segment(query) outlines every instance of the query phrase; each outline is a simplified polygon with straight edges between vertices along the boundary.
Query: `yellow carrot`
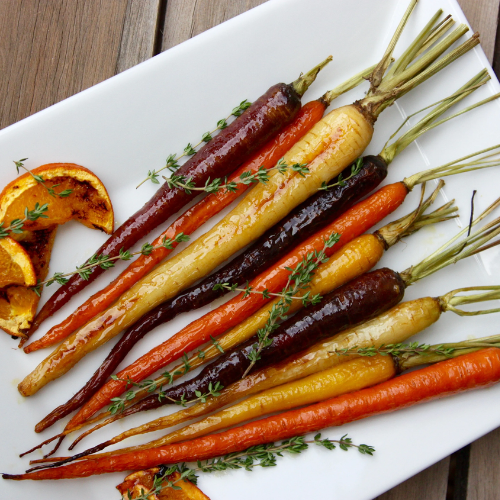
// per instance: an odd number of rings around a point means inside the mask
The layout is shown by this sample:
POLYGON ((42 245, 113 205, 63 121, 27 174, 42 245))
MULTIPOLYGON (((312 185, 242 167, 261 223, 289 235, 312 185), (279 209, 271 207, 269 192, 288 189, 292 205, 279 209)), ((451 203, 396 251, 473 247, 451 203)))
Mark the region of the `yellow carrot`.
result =
POLYGON ((308 164, 309 173, 304 177, 289 168, 285 174, 275 171, 271 173, 268 183, 256 185, 234 210, 213 228, 176 256, 158 267, 129 290, 112 306, 75 332, 19 384, 19 390, 23 396, 32 395, 49 382, 67 372, 84 356, 115 336, 145 313, 174 295, 211 271, 240 249, 261 235, 294 208, 318 190, 322 183, 331 180, 360 156, 370 141, 373 133, 373 127, 355 106, 351 105, 334 110, 314 126, 310 132, 285 155, 286 164, 308 164))
POLYGON ((212 433, 222 429, 231 427, 245 421, 272 413, 318 402, 343 394, 356 391, 382 382, 396 375, 396 368, 392 357, 379 355, 369 358, 359 358, 309 376, 305 378, 269 389, 201 420, 171 433, 160 439, 162 444, 148 443, 149 448, 181 441, 212 433))
MULTIPOLYGON (((361 325, 347 330, 331 339, 318 344, 288 360, 253 373, 224 389, 218 397, 209 398, 205 403, 198 403, 180 411, 126 431, 103 443, 106 447, 132 436, 167 428, 210 413, 217 410, 242 398, 313 375, 324 370, 328 370, 346 362, 355 359, 355 355, 336 355, 332 352, 359 347, 366 347, 403 342, 431 325, 439 319, 442 311, 439 299, 427 297, 400 304, 376 318, 361 325)), ((168 435, 153 442, 105 453, 85 456, 86 459, 97 458, 131 451, 135 451, 163 445, 163 438, 168 442, 168 435)), ((96 448, 103 449, 104 445, 98 445, 96 448)))
MULTIPOLYGON (((49 382, 69 371, 81 358, 115 336, 157 305, 170 298, 212 270, 237 251, 258 237, 321 187, 347 167, 360 156, 370 141, 373 133, 373 124, 380 113, 396 99, 430 77, 479 43, 476 35, 435 63, 442 53, 469 29, 463 24, 410 66, 403 65, 398 72, 372 84, 368 95, 361 101, 332 111, 313 127, 284 157, 287 164, 308 164, 309 173, 304 177, 289 168, 285 174, 274 171, 267 184, 259 184, 243 199, 237 207, 212 229, 171 260, 161 265, 131 288, 112 306, 75 332, 18 385, 18 389, 23 396, 32 395, 49 382)), ((381 77, 387 67, 395 42, 416 2, 413 0, 394 38, 394 42, 375 71, 381 77)))

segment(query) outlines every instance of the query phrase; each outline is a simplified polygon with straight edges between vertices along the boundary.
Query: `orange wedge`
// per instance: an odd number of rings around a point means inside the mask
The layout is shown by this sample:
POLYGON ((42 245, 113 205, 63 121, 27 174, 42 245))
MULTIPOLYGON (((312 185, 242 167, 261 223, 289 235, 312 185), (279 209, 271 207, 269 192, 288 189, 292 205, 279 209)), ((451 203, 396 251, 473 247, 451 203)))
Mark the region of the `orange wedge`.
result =
POLYGON ((0 288, 14 284, 28 287, 36 284, 36 276, 34 267, 28 254, 24 248, 20 244, 10 237, 0 239, 0 288))
POLYGON ((0 240, 0 328, 12 335, 22 338, 22 344, 27 338, 27 333, 34 318, 40 297, 33 289, 29 288, 47 277, 51 252, 57 226, 73 219, 93 229, 99 229, 109 234, 113 233, 114 215, 110 199, 106 189, 98 177, 85 167, 69 163, 54 163, 44 165, 22 175, 6 186, 0 194, 0 222, 4 222, 4 227, 8 227, 13 220, 25 218, 25 209, 33 210, 38 202, 40 206, 47 204, 49 209, 43 214, 48 217, 24 222, 22 232, 0 240), (65 191, 66 196, 58 196, 65 191))
POLYGON ((88 227, 100 229, 109 234, 113 233, 114 218, 111 202, 106 189, 98 177, 85 167, 69 163, 53 163, 41 166, 32 170, 32 175, 25 173, 7 185, 0 195, 0 220, 7 224, 16 219, 23 219, 26 207, 30 210, 34 209, 36 202, 40 205, 48 204, 47 218, 40 218, 35 221, 25 221, 23 229, 32 231, 43 229, 49 226, 62 224, 72 219, 77 220, 88 227), (70 189, 72 193, 63 198, 56 194, 70 189), (33 175, 43 178, 43 184, 36 181, 33 175), (56 195, 52 196, 47 189, 53 189, 56 195))
POLYGON ((38 280, 43 280, 47 277, 51 252, 56 232, 57 226, 53 225, 37 231, 27 231, 13 236, 17 241, 11 238, 0 239, 0 328, 9 334, 18 337, 27 338, 26 334, 36 313, 38 303, 40 298, 35 291, 27 287, 34 286, 38 280), (23 274, 25 276, 24 281, 20 281, 23 274), (8 248, 11 253, 6 253, 8 248))
POLYGON ((153 468, 131 474, 125 478, 123 482, 116 487, 122 495, 123 500, 142 498, 149 493, 148 500, 210 500, 199 488, 189 481, 180 479, 181 476, 179 472, 175 472, 167 477, 162 484, 166 485, 169 481, 173 482, 178 489, 165 487, 154 493, 154 481, 155 475, 161 470, 158 468, 153 468))

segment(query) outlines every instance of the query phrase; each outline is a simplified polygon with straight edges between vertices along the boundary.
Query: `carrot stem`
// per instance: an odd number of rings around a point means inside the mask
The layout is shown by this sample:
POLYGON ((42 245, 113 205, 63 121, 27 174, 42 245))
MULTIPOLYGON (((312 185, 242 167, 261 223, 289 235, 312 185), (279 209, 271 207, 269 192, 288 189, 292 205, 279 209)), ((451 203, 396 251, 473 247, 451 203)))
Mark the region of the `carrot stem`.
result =
POLYGON ((411 267, 400 273, 402 278, 408 286, 421 279, 451 264, 453 264, 469 256, 481 252, 487 248, 482 246, 500 233, 500 217, 485 225, 479 230, 467 235, 462 241, 458 241, 464 234, 469 233, 471 228, 483 219, 494 209, 500 205, 500 197, 465 228, 436 251, 416 265, 411 267))
POLYGON ((411 117, 425 110, 435 106, 436 107, 403 135, 390 145, 386 144, 380 154, 388 163, 392 161, 394 157, 405 149, 410 144, 423 134, 428 131, 454 118, 494 99, 500 96, 500 94, 496 94, 442 120, 435 122, 435 119, 443 114, 452 106, 469 95, 492 78, 485 68, 476 75, 463 86, 450 96, 420 110, 407 117, 402 124, 390 138, 388 142, 393 138, 411 117))

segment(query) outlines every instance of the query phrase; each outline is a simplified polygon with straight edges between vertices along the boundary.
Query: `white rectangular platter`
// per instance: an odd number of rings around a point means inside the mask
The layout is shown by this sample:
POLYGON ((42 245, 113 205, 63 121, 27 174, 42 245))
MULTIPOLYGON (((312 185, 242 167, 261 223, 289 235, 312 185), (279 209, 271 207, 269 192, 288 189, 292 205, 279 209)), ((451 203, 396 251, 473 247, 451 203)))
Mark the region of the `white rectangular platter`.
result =
MULTIPOLYGON (((331 53, 334 58, 303 99, 308 102, 379 59, 407 4, 407 0, 273 0, 115 77, 0 132, 0 186, 16 177, 13 161, 26 157, 29 169, 50 162, 74 162, 92 169, 105 182, 114 205, 118 225, 147 201, 156 188, 150 184, 134 189, 148 169, 162 166, 168 154, 181 150, 188 141, 193 142, 243 99, 254 100, 276 81, 290 82, 331 53)), ((229 500, 326 498, 331 499, 370 499, 500 425, 500 385, 325 431, 324 435, 336 439, 347 432, 355 442, 375 446, 375 457, 313 448, 299 456, 282 458, 276 468, 252 472, 238 471, 201 476, 200 487, 214 500, 229 500)), ((86 357, 76 368, 29 399, 23 399, 16 390, 17 383, 45 357, 47 352, 24 355, 7 335, 0 336, 1 395, 3 408, 0 414, 1 472, 18 473, 27 468, 28 460, 18 458, 18 454, 62 429, 62 424, 38 436, 32 431, 35 423, 79 389, 109 352, 109 345, 86 357)), ((500 142, 500 103, 494 102, 433 131, 395 160, 385 183, 391 183, 430 166, 434 166, 500 142)), ((452 93, 481 69, 489 66, 481 49, 476 49, 385 111, 376 125, 376 134, 366 153, 377 154, 405 116, 452 93)), ((0 481, 0 498, 36 498, 40 500, 107 500, 120 497, 113 487, 124 479, 124 472, 82 480, 35 483, 0 481)), ((459 287, 500 283, 500 252, 491 249, 485 256, 460 263, 409 288, 405 300, 431 295, 436 296, 459 287)), ((68 271, 85 261, 104 240, 106 236, 71 222, 59 230, 51 263, 51 271, 68 271)), ((455 197, 462 211, 461 222, 468 220, 471 191, 477 188, 476 210, 483 209, 499 195, 500 173, 498 169, 449 178, 440 201, 455 197)), ((435 249, 459 229, 454 221, 421 231, 386 254, 380 264, 401 271, 435 249)), ((417 339, 432 343, 499 333, 497 317, 460 318, 449 313, 417 339)), ((461 23, 466 21, 455 0, 420 0, 402 38, 397 53, 416 35, 439 6, 461 23)), ((122 364, 126 365, 210 309, 213 305, 178 318, 141 341, 122 364)), ((93 284, 43 326, 39 335, 68 315, 80 303, 114 277, 123 267, 119 266, 93 284)), ((93 435, 75 451, 80 451, 127 428, 161 415, 157 412, 121 422, 93 435)), ((464 106, 500 90, 500 86, 492 72, 492 81, 459 106, 464 106)), ((362 98, 366 85, 336 100, 335 107, 362 98)), ((414 208, 419 195, 417 191, 390 219, 395 219, 414 208)))

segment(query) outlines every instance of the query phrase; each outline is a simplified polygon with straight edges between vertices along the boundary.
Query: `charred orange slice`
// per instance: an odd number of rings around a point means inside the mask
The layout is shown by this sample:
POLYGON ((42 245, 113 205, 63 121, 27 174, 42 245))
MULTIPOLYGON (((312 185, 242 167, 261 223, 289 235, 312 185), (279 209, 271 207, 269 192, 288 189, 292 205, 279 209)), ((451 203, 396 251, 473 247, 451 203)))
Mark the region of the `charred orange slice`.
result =
POLYGON ((38 280, 43 280, 47 277, 51 252, 56 232, 57 226, 53 225, 37 231, 27 231, 13 235, 12 243, 23 253, 23 262, 27 262, 26 266, 30 268, 28 273, 30 281, 20 282, 19 275, 11 273, 10 284, 8 276, 4 271, 10 262, 4 259, 1 252, 5 250, 5 241, 12 238, 5 238, 0 241, 0 275, 2 279, 0 289, 0 328, 9 334, 18 337, 27 338, 26 334, 35 315, 40 297, 34 290, 28 287, 36 285, 38 280))
POLYGON ((77 220, 88 227, 102 230, 109 234, 113 233, 114 218, 112 206, 106 189, 98 177, 85 167, 69 163, 53 163, 41 166, 20 176, 6 186, 0 195, 0 221, 7 223, 16 219, 23 219, 25 215, 25 209, 33 210, 36 204, 43 205, 48 203, 47 217, 25 222, 23 229, 34 231, 46 228, 55 224, 60 225, 72 219, 77 220), (67 193, 72 192, 65 196, 59 196, 60 193, 67 193), (36 178, 44 180, 39 183, 36 178))
POLYGON ((0 288, 10 285, 19 285, 28 287, 36 284, 36 276, 34 267, 28 254, 20 244, 10 237, 0 239, 0 288))
POLYGON ((167 477, 164 482, 165 486, 170 480, 180 489, 175 489, 167 487, 154 491, 154 477, 160 470, 158 467, 141 471, 128 475, 123 482, 116 487, 122 495, 123 500, 142 498, 150 493, 147 500, 211 500, 199 488, 189 481, 180 479, 180 472, 175 472, 167 477))

